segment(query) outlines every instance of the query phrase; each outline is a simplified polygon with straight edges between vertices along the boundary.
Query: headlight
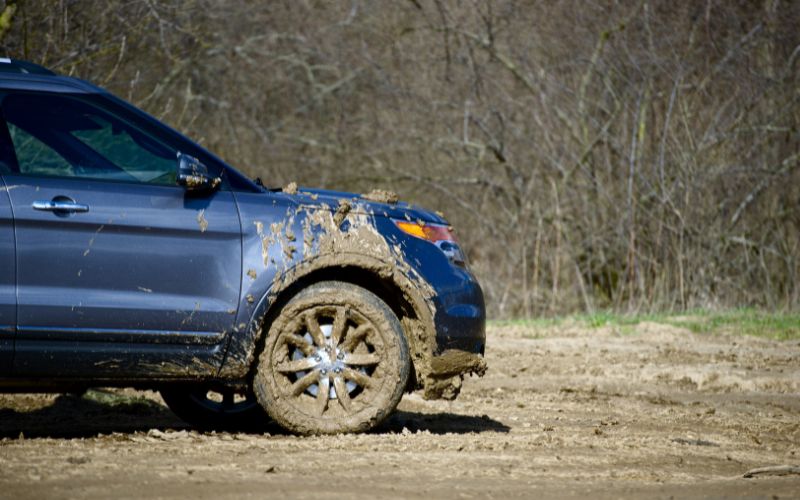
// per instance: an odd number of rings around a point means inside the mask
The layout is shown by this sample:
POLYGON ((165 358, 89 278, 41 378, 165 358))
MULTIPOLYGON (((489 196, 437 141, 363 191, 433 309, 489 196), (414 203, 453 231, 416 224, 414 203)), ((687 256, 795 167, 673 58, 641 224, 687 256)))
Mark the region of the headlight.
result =
POLYGON ((430 242, 437 246, 447 257, 453 263, 460 266, 465 266, 466 262, 464 254, 457 243, 451 226, 447 225, 421 222, 413 222, 401 220, 394 220, 395 225, 403 232, 410 235, 430 242))

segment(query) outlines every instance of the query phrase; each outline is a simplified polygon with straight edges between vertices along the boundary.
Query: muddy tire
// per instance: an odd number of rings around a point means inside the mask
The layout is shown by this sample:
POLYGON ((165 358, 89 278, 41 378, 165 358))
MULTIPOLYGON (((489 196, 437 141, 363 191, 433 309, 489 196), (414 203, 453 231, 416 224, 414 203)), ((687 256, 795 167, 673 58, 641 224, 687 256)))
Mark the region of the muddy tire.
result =
POLYGON ((160 393, 167 406, 180 418, 194 427, 204 430, 250 430, 255 431, 265 427, 270 420, 253 394, 245 395, 238 395, 231 389, 210 390, 206 386, 190 387, 181 386, 162 389, 160 393))
POLYGON ((407 344, 398 319, 386 304, 366 289, 342 282, 329 281, 319 283, 301 291, 285 305, 269 327, 264 348, 259 358, 253 384, 254 392, 269 416, 289 431, 301 434, 330 434, 366 431, 379 424, 395 409, 401 398, 408 379, 410 364, 407 344))

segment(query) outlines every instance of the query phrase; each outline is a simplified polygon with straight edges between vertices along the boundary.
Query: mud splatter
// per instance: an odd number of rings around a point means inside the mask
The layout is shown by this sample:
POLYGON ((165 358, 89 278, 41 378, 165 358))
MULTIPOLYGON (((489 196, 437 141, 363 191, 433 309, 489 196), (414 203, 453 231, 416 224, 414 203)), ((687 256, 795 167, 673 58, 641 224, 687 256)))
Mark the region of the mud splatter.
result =
POLYGON ((180 326, 182 327, 187 324, 191 322, 196 312, 200 311, 202 305, 198 302, 196 302, 192 311, 181 321, 180 326))
POLYGON ((249 278, 253 280, 257 279, 257 273, 255 269, 248 269, 247 273, 246 273, 249 278))
POLYGON ((440 355, 433 358, 431 362, 431 374, 435 376, 449 376, 467 373, 473 373, 480 376, 484 375, 487 368, 485 360, 479 355, 459 350, 447 350, 440 355))
POLYGON ((313 254, 314 248, 314 242, 315 238, 311 226, 310 219, 306 217, 302 220, 303 236, 303 258, 309 258, 313 254))
POLYGON ((214 373, 218 370, 218 365, 214 363, 193 356, 188 359, 178 359, 156 363, 142 363, 141 366, 156 375, 169 376, 180 376, 193 378, 198 377, 207 376, 214 373))
POLYGON ((296 182, 290 182, 289 184, 282 188, 282 190, 284 193, 292 195, 297 194, 298 190, 298 186, 296 182))
POLYGON ((351 211, 352 207, 351 203, 345 199, 340 199, 337 210, 333 216, 333 221, 336 226, 340 226, 345 219, 348 213, 351 211))
POLYGON ((261 245, 261 254, 264 267, 266 268, 268 265, 269 254, 270 238, 264 234, 264 226, 263 222, 259 221, 255 221, 254 223, 256 227, 256 232, 260 239, 261 245))
POLYGON ((99 233, 104 229, 105 225, 103 224, 104 225, 100 225, 88 242, 88 246, 86 250, 84 251, 83 256, 85 257, 89 255, 92 247, 99 233))
POLYGON ((208 226, 208 222, 205 217, 204 212, 205 214, 205 209, 201 209, 198 214, 197 217, 197 222, 201 232, 205 232, 207 230, 208 226))
POLYGON ((486 373, 487 367, 486 361, 479 355, 458 350, 447 350, 440 355, 431 358, 430 371, 427 375, 424 385, 424 399, 441 399, 452 400, 456 398, 460 392, 464 376, 470 374, 482 376, 486 373))
POLYGON ((285 235, 286 239, 290 242, 295 242, 296 238, 293 231, 291 223, 287 223, 286 226, 285 231, 285 235))
POLYGON ((378 189, 374 189, 366 194, 361 195, 362 198, 366 200, 390 204, 394 204, 398 203, 399 199, 398 195, 395 192, 386 190, 378 189))

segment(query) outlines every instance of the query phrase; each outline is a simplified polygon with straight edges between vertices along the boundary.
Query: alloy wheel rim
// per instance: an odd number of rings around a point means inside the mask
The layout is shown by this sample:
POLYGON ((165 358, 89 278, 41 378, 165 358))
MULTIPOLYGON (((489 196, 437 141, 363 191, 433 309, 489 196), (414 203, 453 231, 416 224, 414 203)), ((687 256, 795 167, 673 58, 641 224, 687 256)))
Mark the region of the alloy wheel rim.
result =
POLYGON ((283 393, 299 410, 313 417, 324 417, 346 416, 357 412, 369 403, 380 390, 384 376, 385 347, 374 325, 366 316, 346 306, 317 306, 305 310, 294 319, 280 336, 275 347, 272 366, 274 377, 283 393))

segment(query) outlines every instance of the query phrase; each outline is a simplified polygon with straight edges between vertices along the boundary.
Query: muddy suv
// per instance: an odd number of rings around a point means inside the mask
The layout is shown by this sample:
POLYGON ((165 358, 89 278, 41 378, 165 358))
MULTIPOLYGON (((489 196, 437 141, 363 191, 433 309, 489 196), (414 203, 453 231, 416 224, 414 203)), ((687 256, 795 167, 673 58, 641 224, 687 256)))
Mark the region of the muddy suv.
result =
POLYGON ((264 189, 179 133, 96 86, 28 63, 0 58, 0 391, 77 391, 90 386, 127 386, 158 389, 171 409, 188 422, 204 427, 244 427, 272 418, 290 431, 307 434, 363 431, 377 425, 394 410, 404 391, 422 389, 426 398, 455 398, 466 373, 484 373, 485 313, 481 289, 472 274, 447 222, 441 216, 398 201, 392 193, 377 191, 365 195, 300 188, 264 189))

